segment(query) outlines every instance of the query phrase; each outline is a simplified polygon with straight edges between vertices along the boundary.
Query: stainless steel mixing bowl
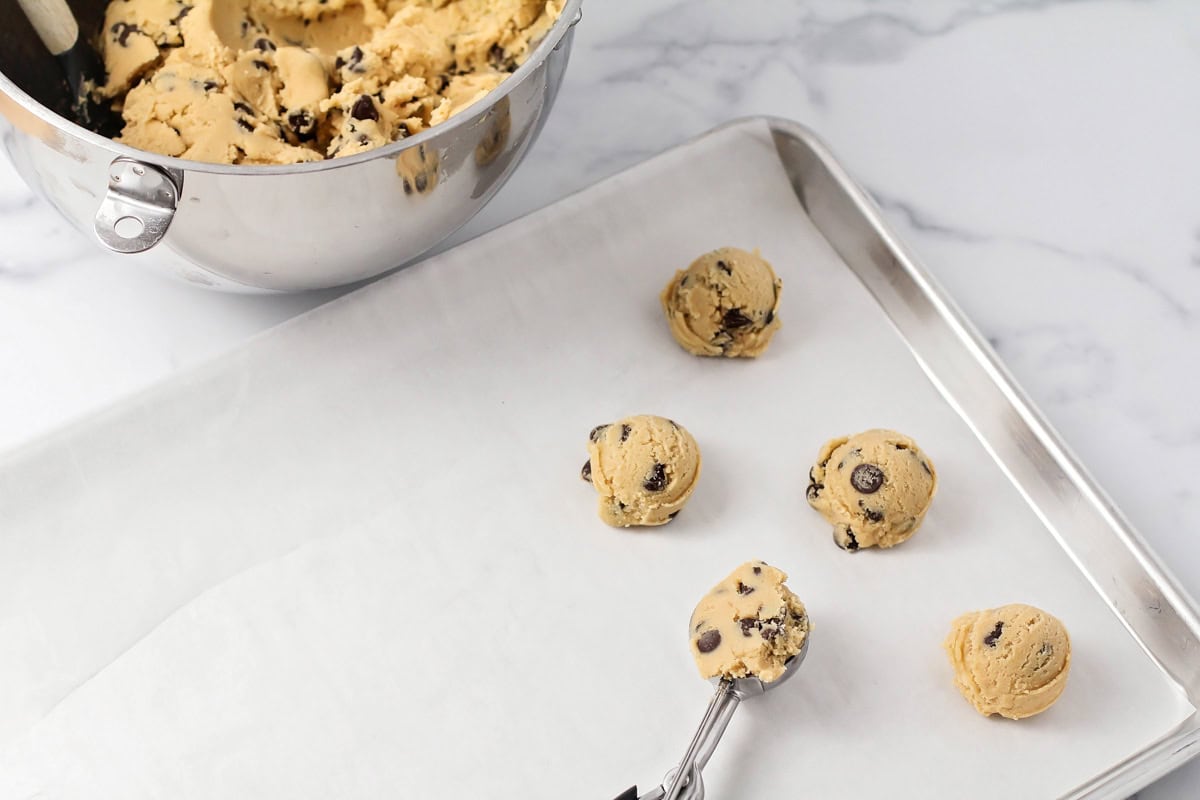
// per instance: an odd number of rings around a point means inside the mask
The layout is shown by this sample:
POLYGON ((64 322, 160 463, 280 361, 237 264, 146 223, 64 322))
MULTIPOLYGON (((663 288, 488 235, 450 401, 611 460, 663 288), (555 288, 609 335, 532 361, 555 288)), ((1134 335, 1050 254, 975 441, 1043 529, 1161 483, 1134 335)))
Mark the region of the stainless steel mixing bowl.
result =
MULTIPOLYGON (((567 0, 562 16, 523 66, 484 99, 448 121, 408 139, 359 155, 308 164, 260 167, 216 165, 161 156, 125 146, 84 129, 65 117, 69 96, 58 64, 44 49, 14 0, 0 0, 0 142, 23 179, 74 225, 114 252, 205 286, 235 290, 297 290, 335 286, 374 276, 415 258, 450 235, 477 213, 513 172, 539 133, 562 81, 583 0, 567 0)), ((70 0, 83 30, 98 30, 106 0, 70 0)))

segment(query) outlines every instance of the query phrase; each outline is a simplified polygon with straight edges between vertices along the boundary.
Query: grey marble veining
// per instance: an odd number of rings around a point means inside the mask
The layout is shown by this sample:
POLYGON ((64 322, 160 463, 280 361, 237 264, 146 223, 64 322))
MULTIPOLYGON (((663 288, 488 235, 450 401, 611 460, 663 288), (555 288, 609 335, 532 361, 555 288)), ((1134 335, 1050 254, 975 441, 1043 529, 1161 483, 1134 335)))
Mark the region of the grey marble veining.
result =
MULTIPOLYGON (((567 194, 730 118, 761 112, 795 118, 815 129, 878 199, 889 220, 966 311, 1067 441, 1193 594, 1200 594, 1200 495, 1193 486, 1200 463, 1200 208, 1200 110, 1193 78, 1200 73, 1200 5, 1186 0, 1029 2, 819 0, 746 4, 717 0, 590 0, 559 104, 536 148, 508 187, 455 241, 462 240, 567 194)), ((207 294, 151 276, 99 251, 31 195, 8 165, 0 165, 0 428, 0 447, 16 446, 196 362, 226 351, 255 333, 338 294, 237 298, 207 294)), ((1200 765, 1192 765, 1140 794, 1142 800, 1184 800, 1200 793, 1200 765)))

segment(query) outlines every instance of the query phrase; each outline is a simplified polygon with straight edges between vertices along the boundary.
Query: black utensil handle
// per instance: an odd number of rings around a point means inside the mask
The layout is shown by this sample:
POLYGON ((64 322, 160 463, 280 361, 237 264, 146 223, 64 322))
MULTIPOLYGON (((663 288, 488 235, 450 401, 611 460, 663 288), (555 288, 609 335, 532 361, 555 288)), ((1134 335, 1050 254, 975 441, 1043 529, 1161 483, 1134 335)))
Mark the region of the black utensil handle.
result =
POLYGON ((636 786, 632 786, 614 800, 637 800, 638 795, 636 786))

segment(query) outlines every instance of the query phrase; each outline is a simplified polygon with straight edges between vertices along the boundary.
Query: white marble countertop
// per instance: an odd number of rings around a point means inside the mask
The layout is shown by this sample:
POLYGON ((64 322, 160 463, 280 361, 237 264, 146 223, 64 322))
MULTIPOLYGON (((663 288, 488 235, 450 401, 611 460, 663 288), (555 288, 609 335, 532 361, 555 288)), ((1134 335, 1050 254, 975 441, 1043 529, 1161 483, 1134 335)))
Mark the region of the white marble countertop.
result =
MULTIPOLYGON (((1200 494, 1191 482, 1200 472, 1200 197, 1200 112, 1195 77, 1200 71, 1200 5, 1189 0, 1040 2, 1036 0, 769 0, 749 6, 722 0, 589 0, 559 104, 533 152, 512 182, 454 241, 480 233, 733 117, 764 113, 795 118, 814 128, 877 198, 887 217, 980 328, 1047 416, 1193 596, 1200 594, 1200 494)), ((5 162, 0 176, 0 449, 16 447, 191 365, 229 350, 258 332, 335 296, 337 291, 279 298, 211 294, 140 271, 101 251, 32 196, 5 162)), ((1200 794, 1200 762, 1193 763, 1138 795, 1148 800, 1189 800, 1200 794)))

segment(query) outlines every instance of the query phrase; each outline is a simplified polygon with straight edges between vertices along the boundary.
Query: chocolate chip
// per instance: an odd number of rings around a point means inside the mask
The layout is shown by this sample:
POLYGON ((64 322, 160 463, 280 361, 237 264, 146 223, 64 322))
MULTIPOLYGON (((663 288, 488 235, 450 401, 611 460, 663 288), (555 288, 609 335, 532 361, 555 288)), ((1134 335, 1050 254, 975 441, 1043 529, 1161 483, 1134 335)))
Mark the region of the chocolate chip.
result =
POLYGON ((1039 651, 1039 655, 1048 660, 1053 654, 1054 650, 1052 644, 1049 642, 1043 642, 1039 651))
POLYGON ((589 439, 594 443, 599 441, 604 431, 609 427, 606 423, 593 428, 589 434, 589 439))
POLYGON ((111 26, 110 30, 113 35, 113 39, 122 47, 128 46, 128 39, 132 34, 141 32, 138 25, 124 22, 117 22, 111 26))
POLYGON ((755 588, 750 586, 746 586, 743 582, 739 581, 737 585, 736 590, 739 595, 747 595, 754 592, 755 588))
POLYGON ((301 109, 290 113, 287 117, 288 123, 296 134, 300 136, 305 136, 311 133, 315 124, 315 119, 306 109, 301 109))
POLYGON ((753 566, 752 570, 755 575, 759 575, 763 572, 762 571, 761 567, 757 566, 753 566))
POLYGON ((628 438, 631 432, 631 426, 623 423, 622 427, 620 439, 621 442, 625 442, 628 438))
POLYGON ((743 635, 743 636, 747 637, 751 636, 752 631, 756 629, 760 624, 758 620, 753 618, 744 618, 738 621, 743 635))
POLYGON ((769 642, 777 638, 779 634, 783 632, 780 618, 770 618, 761 622, 760 630, 760 634, 763 639, 769 642))
POLYGON ((928 464, 922 460, 921 465, 925 472, 932 478, 933 474, 928 464))
POLYGON ((253 60, 252 63, 256 68, 263 71, 267 71, 270 69, 270 65, 266 61, 258 60, 253 60))
POLYGON ((994 648, 1002 633, 1004 625, 1003 621, 998 621, 992 631, 983 638, 983 643, 990 648, 994 648))
POLYGON ((732 275, 732 269, 726 261, 722 260, 718 260, 716 264, 717 268, 729 275, 732 275))
POLYGON ((851 485, 859 492, 865 494, 871 494, 877 492, 882 486, 884 482, 884 473, 877 465, 865 463, 855 467, 850 476, 851 485))
POLYGON ((624 502, 620 501, 618 501, 618 505, 620 510, 625 510, 627 506, 624 502))
POLYGON ((834 538, 835 542, 841 549, 853 552, 859 550, 860 546, 855 535, 851 529, 847 527, 843 532, 846 539, 846 544, 842 543, 839 537, 835 534, 834 538))
POLYGON ((909 449, 907 444, 901 443, 894 443, 894 448, 897 450, 905 450, 909 449))
POLYGON ((353 118, 357 120, 368 120, 379 121, 379 113, 375 106, 374 102, 370 96, 364 94, 359 97, 352 106, 350 113, 353 118))
POLYGON ((255 112, 253 108, 244 102, 236 101, 233 104, 234 109, 244 114, 254 116, 255 112))
POLYGON ((216 90, 219 86, 218 82, 211 80, 207 80, 202 83, 203 88, 206 92, 210 92, 216 90))
POLYGON ((844 460, 839 462, 836 468, 839 472, 843 469, 845 465, 845 461, 844 460))
POLYGON ((813 468, 810 468, 809 475, 809 484, 806 491, 806 497, 810 503, 818 499, 820 493, 825 487, 823 483, 816 481, 813 468))
POLYGON ((643 482, 643 486, 647 491, 654 492, 659 492, 666 488, 667 482, 667 476, 665 470, 665 465, 656 462, 652 470, 643 482))
POLYGON ((698 637, 696 644, 697 648, 700 653, 709 653, 715 650, 721 644, 721 636, 719 631, 714 629, 705 632, 698 637))
POLYGON ((872 522, 881 522, 884 518, 884 512, 878 510, 867 508, 862 500, 858 500, 859 507, 863 510, 865 518, 872 522))
POLYGON ((359 134, 357 138, 357 143, 364 146, 369 144, 370 141, 368 136, 365 134, 359 134))
POLYGON ((181 23, 182 19, 188 15, 193 9, 193 5, 184 5, 175 17, 171 19, 171 23, 177 26, 181 23))
POLYGON ((413 189, 412 185, 407 178, 403 178, 402 181, 403 189, 405 194, 409 195, 413 194, 413 189))
POLYGON ((365 72, 365 67, 361 66, 364 58, 364 53, 359 46, 355 46, 351 52, 347 60, 339 56, 335 59, 335 69, 347 68, 350 72, 360 74, 365 72))
POLYGON ((237 117, 236 121, 239 126, 240 127, 249 132, 253 132, 254 128, 253 124, 241 117, 237 117))
POLYGON ((672 512, 668 515, 668 519, 673 519, 677 517, 680 512, 679 510, 672 512))
POLYGON ((775 317, 775 313, 773 309, 768 311, 764 319, 764 324, 769 325, 773 322, 775 317))
POLYGON ((734 308, 727 311, 723 316, 722 322, 725 329, 734 330, 746 327, 753 324, 753 320, 746 316, 741 309, 734 308))
POLYGON ((592 467, 590 459, 583 465, 581 472, 581 479, 590 483, 592 482, 592 467))
POLYGON ((494 43, 489 50, 489 61, 494 68, 499 69, 503 66, 506 56, 505 49, 498 43, 494 43))
POLYGON ((414 178, 415 187, 418 192, 424 193, 428 187, 428 178, 425 173, 420 173, 414 178))
POLYGON ((277 49, 275 43, 264 37, 259 37, 253 44, 254 49, 264 52, 272 52, 277 49))

